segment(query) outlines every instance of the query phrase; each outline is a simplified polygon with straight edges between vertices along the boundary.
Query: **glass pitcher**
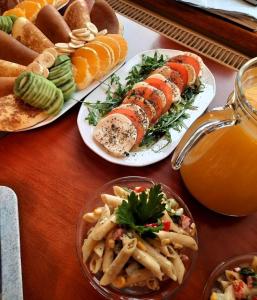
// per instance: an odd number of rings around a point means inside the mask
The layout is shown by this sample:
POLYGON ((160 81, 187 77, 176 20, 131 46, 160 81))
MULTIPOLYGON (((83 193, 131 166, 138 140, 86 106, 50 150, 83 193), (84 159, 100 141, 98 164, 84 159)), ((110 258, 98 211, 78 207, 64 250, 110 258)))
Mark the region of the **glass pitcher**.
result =
POLYGON ((247 215, 257 211, 257 57, 246 63, 240 70, 237 75, 234 92, 231 94, 225 107, 215 109, 205 114, 195 121, 184 136, 174 153, 172 159, 172 167, 176 170, 180 169, 183 180, 185 184, 193 196, 204 205, 210 209, 220 213, 228 215, 241 216, 247 215))

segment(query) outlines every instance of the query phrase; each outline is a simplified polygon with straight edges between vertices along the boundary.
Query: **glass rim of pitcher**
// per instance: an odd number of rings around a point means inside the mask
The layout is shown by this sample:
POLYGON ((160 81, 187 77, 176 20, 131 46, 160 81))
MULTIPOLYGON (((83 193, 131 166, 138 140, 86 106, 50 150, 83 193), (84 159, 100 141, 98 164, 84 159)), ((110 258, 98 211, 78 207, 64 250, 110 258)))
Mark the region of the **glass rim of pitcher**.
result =
POLYGON ((246 62, 240 69, 237 74, 235 84, 236 95, 240 105, 246 113, 256 120, 257 122, 257 111, 250 103, 247 99, 244 93, 242 86, 242 80, 241 80, 245 72, 249 69, 255 64, 257 63, 257 57, 255 57, 246 62))

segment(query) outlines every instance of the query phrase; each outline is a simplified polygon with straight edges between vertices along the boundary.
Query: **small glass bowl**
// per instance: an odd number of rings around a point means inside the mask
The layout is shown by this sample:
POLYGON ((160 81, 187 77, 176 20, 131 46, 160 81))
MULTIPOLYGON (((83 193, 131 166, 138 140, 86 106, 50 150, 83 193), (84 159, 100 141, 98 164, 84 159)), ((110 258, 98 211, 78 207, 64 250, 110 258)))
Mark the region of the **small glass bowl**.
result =
MULTIPOLYGON (((154 299, 152 300, 169 298, 177 292, 182 287, 189 276, 195 264, 197 256, 197 252, 190 249, 185 249, 181 252, 189 257, 189 261, 184 262, 186 270, 184 277, 183 283, 180 285, 170 279, 160 282, 160 290, 156 291, 152 291, 148 289, 140 287, 136 287, 123 289, 118 289, 110 286, 104 287, 99 285, 99 278, 90 272, 88 265, 83 263, 82 255, 82 251, 81 251, 83 243, 88 231, 92 225, 83 221, 82 215, 86 212, 93 211, 95 208, 103 205, 100 196, 103 193, 113 194, 113 186, 116 185, 133 189, 137 186, 143 186, 149 189, 155 182, 151 179, 143 177, 130 176, 116 179, 109 182, 100 187, 91 198, 87 200, 85 207, 81 211, 77 227, 77 238, 76 243, 78 256, 83 273, 90 283, 100 294, 108 299, 119 300, 117 299, 128 300, 137 300, 135 299, 145 300, 154 299)), ((163 184, 161 184, 163 190, 167 195, 169 197, 173 197, 178 202, 180 207, 184 208, 184 214, 191 218, 192 222, 194 222, 193 218, 187 206, 178 195, 173 192, 170 188, 163 184)), ((197 232, 194 238, 198 244, 197 232)))
POLYGON ((253 253, 246 254, 230 258, 225 261, 221 262, 212 272, 205 286, 203 294, 203 300, 209 300, 213 289, 217 286, 217 279, 224 274, 225 274, 225 270, 231 270, 237 267, 249 266, 252 262, 254 256, 257 256, 257 252, 253 252, 253 253))

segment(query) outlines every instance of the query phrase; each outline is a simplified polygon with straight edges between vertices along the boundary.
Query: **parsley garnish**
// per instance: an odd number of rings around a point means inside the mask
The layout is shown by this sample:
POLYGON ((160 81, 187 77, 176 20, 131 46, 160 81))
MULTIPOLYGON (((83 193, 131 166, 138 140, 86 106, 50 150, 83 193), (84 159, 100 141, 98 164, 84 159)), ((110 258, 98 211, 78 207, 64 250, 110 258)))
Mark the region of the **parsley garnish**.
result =
POLYGON ((252 268, 246 267, 242 267, 240 271, 239 270, 239 274, 247 276, 254 276, 255 274, 254 270, 252 268))
POLYGON ((160 231, 163 227, 160 221, 165 209, 165 203, 162 201, 164 197, 160 184, 152 186, 147 194, 144 190, 144 192, 137 194, 133 191, 130 194, 127 201, 123 200, 122 204, 118 208, 116 212, 117 223, 121 225, 125 225, 139 233, 141 235, 154 237, 156 235, 153 233, 160 231), (150 223, 154 223, 155 221, 159 225, 155 227, 144 226, 150 223))

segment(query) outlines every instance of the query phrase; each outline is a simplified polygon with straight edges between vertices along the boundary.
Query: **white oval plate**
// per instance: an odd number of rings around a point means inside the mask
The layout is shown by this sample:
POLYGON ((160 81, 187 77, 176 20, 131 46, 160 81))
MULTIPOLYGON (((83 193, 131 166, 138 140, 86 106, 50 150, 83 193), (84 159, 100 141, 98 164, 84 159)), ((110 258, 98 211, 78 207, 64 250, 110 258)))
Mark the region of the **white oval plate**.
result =
MULTIPOLYGON (((150 148, 141 150, 134 152, 130 152, 129 157, 118 158, 111 155, 100 146, 93 138, 93 132, 94 126, 88 124, 87 120, 84 119, 88 116, 88 111, 86 106, 82 104, 78 115, 77 122, 81 136, 87 146, 97 154, 106 160, 113 163, 126 166, 141 167, 155 163, 167 157, 174 149, 176 147, 186 131, 184 127, 180 132, 170 129, 172 140, 172 142, 162 149, 161 148, 165 145, 166 141, 162 139, 160 140, 150 148)), ((204 90, 196 96, 193 105, 198 108, 195 110, 188 110, 190 117, 184 121, 185 126, 188 128, 207 108, 215 96, 216 86, 214 77, 208 68, 204 64, 203 71, 201 80, 204 86, 204 90)), ((155 49, 140 53, 132 58, 121 68, 115 73, 120 77, 121 81, 125 80, 129 72, 133 66, 140 63, 141 61, 142 54, 149 56, 153 56, 156 51, 161 54, 165 55, 169 57, 175 56, 183 53, 182 51, 166 49, 155 49)), ((85 101, 90 102, 95 102, 98 100, 105 100, 106 96, 106 85, 101 83, 91 94, 86 97, 85 101)))

